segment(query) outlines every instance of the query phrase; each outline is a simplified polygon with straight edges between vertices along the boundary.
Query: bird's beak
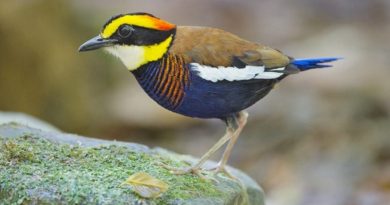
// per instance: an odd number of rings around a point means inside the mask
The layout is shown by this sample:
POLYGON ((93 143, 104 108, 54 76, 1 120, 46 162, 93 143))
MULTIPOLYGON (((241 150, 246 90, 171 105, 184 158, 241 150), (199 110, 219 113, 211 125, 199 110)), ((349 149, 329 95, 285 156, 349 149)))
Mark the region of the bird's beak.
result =
POLYGON ((88 51, 98 49, 104 47, 112 46, 118 40, 114 39, 106 39, 99 37, 101 36, 97 36, 89 40, 82 44, 79 48, 79 52, 88 51))

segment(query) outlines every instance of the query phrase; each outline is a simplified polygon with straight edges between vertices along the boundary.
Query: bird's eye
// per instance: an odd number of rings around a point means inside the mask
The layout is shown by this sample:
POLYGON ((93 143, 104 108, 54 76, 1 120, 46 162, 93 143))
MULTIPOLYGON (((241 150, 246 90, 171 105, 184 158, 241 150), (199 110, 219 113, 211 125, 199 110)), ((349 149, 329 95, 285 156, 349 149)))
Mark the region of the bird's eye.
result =
POLYGON ((118 30, 118 34, 121 38, 125 38, 129 37, 132 33, 133 29, 130 25, 125 25, 121 26, 118 30))

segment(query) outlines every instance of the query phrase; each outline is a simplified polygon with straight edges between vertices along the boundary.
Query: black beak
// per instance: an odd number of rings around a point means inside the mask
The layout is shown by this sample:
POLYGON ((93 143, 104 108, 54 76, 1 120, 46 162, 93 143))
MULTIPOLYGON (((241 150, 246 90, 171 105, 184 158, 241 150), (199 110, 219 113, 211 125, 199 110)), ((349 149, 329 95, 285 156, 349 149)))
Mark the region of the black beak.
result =
POLYGON ((88 51, 98 49, 103 47, 112 46, 118 40, 114 39, 104 39, 99 36, 97 36, 93 38, 82 44, 79 48, 79 52, 88 51))

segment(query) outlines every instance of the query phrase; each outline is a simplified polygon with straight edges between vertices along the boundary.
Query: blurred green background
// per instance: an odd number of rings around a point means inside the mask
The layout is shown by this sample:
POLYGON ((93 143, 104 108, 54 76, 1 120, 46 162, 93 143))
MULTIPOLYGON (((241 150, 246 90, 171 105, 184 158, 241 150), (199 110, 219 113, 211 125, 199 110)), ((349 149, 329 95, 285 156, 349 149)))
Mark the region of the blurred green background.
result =
POLYGON ((351 0, 244 0, 173 0, 157 1, 117 0, 82 0, 14 0, 16 1, 0 1, 0 110, 24 112, 48 121, 64 131, 101 138, 131 141, 168 148, 177 152, 200 156, 224 133, 224 124, 216 120, 201 120, 182 117, 165 110, 152 101, 137 84, 132 76, 119 61, 101 51, 85 53, 77 53, 78 46, 91 37, 97 35, 105 21, 113 14, 144 11, 180 25, 193 25, 217 27, 234 33, 244 38, 277 48, 294 57, 316 57, 341 56, 346 59, 334 64, 334 68, 307 72, 288 77, 267 97, 249 109, 250 119, 235 148, 230 164, 245 171, 259 182, 266 191, 269 205, 382 205, 390 203, 390 67, 390 1, 384 0, 357 1, 351 0))

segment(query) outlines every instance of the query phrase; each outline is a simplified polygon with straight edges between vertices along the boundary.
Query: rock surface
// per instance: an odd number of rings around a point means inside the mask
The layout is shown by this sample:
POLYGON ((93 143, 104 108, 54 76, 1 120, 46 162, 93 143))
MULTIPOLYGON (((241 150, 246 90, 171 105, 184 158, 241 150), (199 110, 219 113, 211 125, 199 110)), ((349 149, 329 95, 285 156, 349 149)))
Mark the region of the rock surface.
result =
POLYGON ((52 125, 35 117, 23 113, 15 112, 10 112, 0 111, 0 124, 3 124, 11 122, 16 122, 22 125, 25 125, 31 127, 37 128, 41 130, 56 132, 60 132, 60 130, 52 125))
MULTIPOLYGON (((230 179, 222 174, 215 175, 205 172, 207 176, 216 180, 205 181, 194 175, 172 175, 169 171, 156 164, 160 162, 173 166, 188 166, 187 162, 196 160, 188 156, 179 155, 160 148, 151 149, 146 146, 138 144, 93 139, 54 131, 44 131, 16 123, 0 124, 0 204, 136 204, 206 204, 213 205, 248 204, 259 205, 264 204, 264 195, 262 190, 253 180, 243 173, 235 169, 229 169, 233 174, 240 179, 241 183, 230 179), (142 198, 133 192, 129 186, 120 186, 131 174, 143 171, 169 184, 169 189, 158 198, 150 199, 142 198)), ((205 166, 213 166, 214 162, 210 162, 205 166)))

